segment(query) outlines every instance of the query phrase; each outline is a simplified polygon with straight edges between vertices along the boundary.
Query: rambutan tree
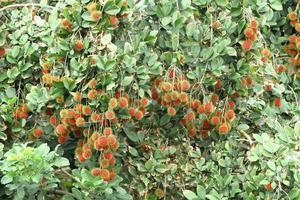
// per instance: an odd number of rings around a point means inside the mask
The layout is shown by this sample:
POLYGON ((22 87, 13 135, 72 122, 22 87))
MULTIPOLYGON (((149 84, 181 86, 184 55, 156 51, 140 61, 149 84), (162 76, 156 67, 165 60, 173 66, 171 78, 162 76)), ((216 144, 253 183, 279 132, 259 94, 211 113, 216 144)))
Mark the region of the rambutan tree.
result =
MULTIPOLYGON (((36 3, 0 2, 0 67, 1 123, 0 138, 4 144, 4 149, 9 150, 13 143, 29 143, 34 147, 46 142, 52 148, 58 145, 61 152, 70 162, 70 167, 56 170, 60 183, 56 186, 58 193, 53 196, 43 193, 48 198, 83 199, 101 199, 104 194, 106 199, 274 199, 296 199, 300 197, 299 154, 300 121, 299 92, 300 80, 298 47, 300 28, 298 2, 286 0, 245 1, 233 0, 173 0, 151 1, 118 0, 96 1, 65 0, 36 3)), ((4 197, 17 195, 11 192, 5 192, 4 197)), ((9 184, 1 182, 10 191, 9 184)))

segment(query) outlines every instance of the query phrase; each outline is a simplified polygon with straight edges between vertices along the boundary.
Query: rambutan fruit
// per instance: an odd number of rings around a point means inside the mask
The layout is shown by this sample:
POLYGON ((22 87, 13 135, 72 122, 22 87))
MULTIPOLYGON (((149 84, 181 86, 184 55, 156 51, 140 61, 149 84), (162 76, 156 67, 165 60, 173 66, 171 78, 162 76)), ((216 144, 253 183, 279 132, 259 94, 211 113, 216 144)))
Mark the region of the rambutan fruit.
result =
POLYGON ((254 34, 253 29, 248 27, 248 29, 247 27, 244 31, 244 35, 248 38, 253 37, 254 34))
POLYGON ((212 95, 211 93, 211 101, 214 105, 215 104, 219 101, 219 96, 217 94, 213 93, 212 95))
POLYGON ((85 125, 85 121, 83 117, 80 117, 76 119, 76 126, 79 127, 83 127, 85 125))
POLYGON ((280 66, 275 67, 275 72, 279 74, 283 73, 285 71, 285 67, 282 65, 278 65, 280 66))
POLYGON ((169 116, 175 116, 176 114, 176 109, 174 107, 170 106, 170 108, 169 106, 167 112, 169 116))
POLYGON ((242 49, 245 51, 249 51, 251 49, 252 45, 252 41, 248 40, 244 40, 246 41, 243 41, 242 45, 242 49))
POLYGON ((83 105, 82 114, 86 116, 87 116, 91 115, 92 111, 91 107, 87 105, 85 105, 84 107, 83 105))
POLYGON ((111 128, 107 127, 105 129, 104 127, 103 134, 107 136, 108 136, 112 134, 113 134, 113 132, 111 128))
POLYGON ((229 128, 227 124, 228 123, 224 123, 220 125, 218 129, 219 134, 227 134, 229 132, 229 128))
POLYGON ((112 170, 110 172, 110 180, 114 180, 116 176, 116 172, 112 170))
POLYGON ((135 116, 135 108, 131 107, 128 109, 128 112, 131 117, 135 116))
POLYGON ((107 136, 107 141, 109 145, 113 145, 117 143, 117 140, 115 136, 111 134, 112 135, 107 136))
POLYGON ((220 121, 218 116, 215 116, 210 119, 210 123, 215 126, 216 125, 220 122, 218 121, 220 121))
POLYGON ((99 168, 94 168, 91 170, 91 174, 94 176, 99 176, 101 171, 101 169, 99 168))
POLYGON ((148 99, 144 97, 145 98, 143 98, 140 100, 141 106, 146 107, 148 106, 149 102, 149 100, 148 99))
POLYGON ((205 111, 205 105, 199 105, 197 109, 197 113, 204 113, 205 111))
POLYGON ((100 159, 99 157, 99 163, 102 169, 103 167, 104 169, 109 167, 109 160, 105 159, 100 159))
POLYGON ((110 16, 109 19, 110 25, 114 26, 118 24, 119 21, 117 17, 113 16, 110 16))
POLYGON ((80 51, 84 49, 84 45, 82 41, 81 40, 77 40, 76 42, 75 40, 74 47, 76 51, 80 51))
POLYGON ((57 127, 55 128, 55 132, 60 135, 64 134, 64 133, 66 130, 65 126, 62 124, 61 124, 57 125, 57 127))
POLYGON ((99 146, 102 148, 108 145, 108 141, 106 137, 104 136, 100 136, 98 139, 99 146))
POLYGON ((269 183, 264 185, 264 188, 267 190, 272 190, 273 189, 272 186, 272 182, 269 183))
POLYGON ((111 110, 109 110, 105 112, 105 115, 106 119, 111 120, 115 118, 115 112, 111 110))
POLYGON ((33 132, 34 136, 37 137, 41 137, 39 136, 43 135, 44 131, 40 128, 36 128, 33 132))
POLYGON ((0 47, 0 57, 1 57, 5 56, 6 52, 6 50, 2 47, 0 47))
POLYGON ((122 108, 128 107, 128 102, 127 98, 123 97, 120 97, 119 102, 119 106, 122 108))
POLYGON ((91 89, 95 89, 97 84, 96 78, 95 80, 94 78, 90 80, 88 84, 88 87, 91 89))
POLYGON ((229 101, 228 104, 229 108, 232 109, 236 106, 235 105, 234 101, 229 101))
POLYGON ((91 16, 92 20, 96 22, 98 22, 100 20, 101 16, 101 12, 94 10, 93 12, 92 10, 91 16))
POLYGON ((214 85, 215 89, 218 90, 222 88, 222 83, 220 79, 217 79, 214 85))
POLYGON ((113 158, 114 157, 113 153, 109 152, 105 152, 103 155, 104 158, 109 160, 113 158))
POLYGON ((118 100, 115 98, 111 98, 109 101, 108 106, 109 104, 109 108, 114 109, 118 106, 118 100))
POLYGON ((142 119, 144 115, 142 111, 138 111, 135 113, 135 117, 137 120, 141 120, 142 119))
POLYGON ((228 119, 230 121, 234 120, 235 116, 235 114, 233 110, 228 110, 225 115, 226 115, 226 119, 228 119))
POLYGON ((58 137, 58 141, 60 144, 64 144, 66 140, 66 137, 64 136, 60 136, 58 137))
POLYGON ((204 106, 206 114, 207 113, 211 113, 213 110, 213 104, 210 102, 206 103, 204 106))
POLYGON ((87 95, 88 99, 92 100, 96 98, 97 96, 97 91, 93 89, 91 91, 90 89, 87 95))
POLYGON ((101 115, 96 113, 92 113, 91 116, 91 121, 94 123, 96 123, 100 121, 101 119, 101 115))
POLYGON ((49 123, 53 126, 57 126, 59 122, 59 121, 56 116, 55 117, 54 115, 49 118, 49 123))
POLYGON ((110 179, 110 174, 109 170, 105 169, 100 169, 100 172, 99 176, 105 181, 109 181, 110 179))
POLYGON ((84 151, 82 155, 83 155, 84 159, 88 160, 89 159, 91 158, 92 154, 93 153, 89 150, 85 150, 87 151, 84 151))
POLYGON ((274 106, 278 108, 280 108, 282 104, 281 101, 281 99, 279 98, 275 98, 274 101, 274 106))
POLYGON ((179 99, 182 104, 187 104, 189 100, 188 95, 187 93, 183 92, 179 94, 181 95, 180 96, 179 99))
POLYGON ((287 18, 292 21, 297 20, 297 13, 293 11, 293 12, 288 13, 287 18))
POLYGON ((186 119, 189 121, 193 121, 195 118, 195 113, 193 111, 189 111, 186 115, 186 119))

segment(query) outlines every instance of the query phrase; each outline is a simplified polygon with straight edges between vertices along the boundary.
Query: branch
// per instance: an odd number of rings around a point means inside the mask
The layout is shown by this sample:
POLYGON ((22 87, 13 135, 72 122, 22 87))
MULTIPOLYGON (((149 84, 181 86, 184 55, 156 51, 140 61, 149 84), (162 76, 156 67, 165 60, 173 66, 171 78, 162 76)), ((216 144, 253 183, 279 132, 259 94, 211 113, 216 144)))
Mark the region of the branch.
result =
POLYGON ((38 4, 32 3, 28 4, 15 4, 7 6, 4 7, 0 9, 0 13, 1 12, 8 9, 20 7, 36 7, 34 6, 39 7, 45 7, 50 9, 54 9, 54 8, 53 6, 45 5, 38 4))
POLYGON ((241 130, 242 131, 238 131, 243 134, 242 135, 246 138, 249 143, 250 147, 252 147, 253 143, 252 139, 251 138, 246 132, 241 130))

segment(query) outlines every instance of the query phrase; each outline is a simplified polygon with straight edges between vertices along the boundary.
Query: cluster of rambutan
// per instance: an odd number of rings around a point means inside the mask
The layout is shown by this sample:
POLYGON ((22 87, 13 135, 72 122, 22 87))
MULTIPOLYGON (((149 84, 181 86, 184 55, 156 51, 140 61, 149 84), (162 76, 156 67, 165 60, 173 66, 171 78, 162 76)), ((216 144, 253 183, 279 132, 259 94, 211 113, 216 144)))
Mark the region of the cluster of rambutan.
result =
POLYGON ((42 80, 44 84, 51 87, 53 82, 59 82, 63 81, 64 78, 62 77, 60 77, 52 75, 47 71, 43 70, 43 74, 44 73, 42 77, 42 80))
POLYGON ((297 32, 300 32, 300 24, 298 19, 297 14, 295 11, 291 11, 293 12, 288 13, 287 17, 290 21, 290 25, 294 27, 297 32))
POLYGON ((105 171, 109 169, 108 174, 110 176, 105 176, 99 175, 105 180, 112 180, 115 176, 115 172, 111 169, 115 164, 115 159, 112 153, 117 150, 119 146, 117 139, 110 127, 107 127, 109 123, 105 118, 105 114, 101 113, 95 113, 89 105, 76 104, 75 108, 65 109, 61 109, 59 118, 53 115, 49 118, 49 122, 55 129, 55 133, 60 143, 65 143, 67 138, 72 132, 75 137, 83 137, 86 139, 78 141, 76 151, 75 149, 75 154, 79 162, 83 162, 91 158, 94 150, 102 152, 102 156, 99 157, 99 162, 101 169, 105 171), (101 134, 96 130, 90 127, 103 127, 103 133, 101 134), (99 126, 87 126, 91 123, 99 123, 99 126))
POLYGON ((244 30, 244 34, 246 38, 247 39, 242 42, 242 47, 244 51, 249 51, 251 48, 253 44, 253 43, 257 38, 258 24, 256 20, 254 19, 252 19, 248 24, 247 28, 244 30))
POLYGON ((248 76, 241 78, 241 85, 244 87, 248 86, 247 87, 249 88, 253 86, 253 79, 251 75, 248 75, 248 76))
POLYGON ((262 48, 261 50, 260 48, 261 57, 261 61, 264 63, 270 63, 270 59, 272 55, 270 51, 268 49, 264 48, 262 48))
POLYGON ((95 131, 91 134, 89 134, 89 130, 85 131, 85 136, 87 137, 87 141, 85 144, 83 140, 78 140, 76 151, 75 149, 75 154, 79 161, 79 162, 83 162, 91 158, 93 150, 100 151, 100 155, 98 159, 99 164, 101 168, 96 168, 92 169, 92 174, 96 176, 98 176, 98 175, 106 181, 107 181, 111 180, 115 178, 116 174, 113 170, 113 168, 116 162, 114 155, 114 152, 118 149, 119 145, 119 144, 116 138, 113 134, 113 130, 109 127, 105 127, 101 135, 98 131, 95 131), (106 172, 104 177, 102 173, 97 173, 97 169, 98 170, 106 172))
MULTIPOLYGON (((122 4, 120 8, 120 13, 119 11, 118 15, 109 15, 100 11, 102 6, 103 5, 98 4, 94 2, 90 2, 86 7, 87 10, 90 14, 91 21, 95 22, 99 22, 101 18, 102 19, 104 20, 111 26, 117 26, 115 25, 119 24, 119 20, 127 17, 129 13, 128 12, 128 5, 125 3, 122 4)), ((60 23, 61 28, 70 32, 71 32, 74 26, 72 22, 69 19, 65 18, 61 20, 61 25, 60 23)))
MULTIPOLYGON (((117 25, 119 22, 119 18, 124 18, 128 16, 128 12, 127 3, 123 3, 123 4, 120 9, 120 14, 119 12, 118 16, 112 15, 107 16, 110 25, 113 26, 117 25)), ((97 4, 97 3, 91 2, 93 3, 89 3, 86 7, 90 14, 92 21, 97 22, 102 18, 102 14, 99 10, 100 5, 97 4)))
MULTIPOLYGON (((284 50, 290 57, 289 64, 293 65, 295 69, 296 78, 299 79, 300 79, 300 58, 298 58, 298 55, 300 51, 300 37, 299 37, 296 35, 290 35, 288 39, 289 43, 285 46, 284 45, 284 50)), ((297 32, 300 32, 300 23, 296 12, 292 11, 293 12, 288 13, 287 17, 290 21, 290 25, 294 27, 297 32)), ((279 67, 275 68, 276 72, 279 73, 279 74, 284 72, 285 68, 282 66, 277 66, 279 67)))
POLYGON ((18 107, 15 112, 14 115, 16 120, 17 119, 26 119, 28 116, 28 111, 29 111, 28 107, 26 103, 22 104, 24 105, 18 107))
MULTIPOLYGON (((190 137, 195 137, 198 132, 203 137, 207 137, 210 130, 212 130, 215 126, 220 134, 225 134, 229 132, 231 128, 230 122, 236 117, 233 110, 234 102, 230 102, 228 106, 229 110, 222 112, 216 109, 214 105, 219 101, 219 97, 215 93, 211 94, 209 102, 203 103, 198 99, 192 98, 190 93, 191 85, 185 76, 179 76, 176 78, 169 81, 164 81, 160 79, 156 80, 152 88, 152 98, 158 102, 161 105, 167 109, 167 113, 170 117, 177 116, 181 117, 180 124, 186 128, 190 137)), ((215 87, 219 87, 221 84, 220 80, 215 87)))
POLYGON ((130 115, 132 119, 138 120, 142 120, 145 114, 147 106, 148 106, 149 102, 148 98, 144 97, 139 100, 140 99, 135 99, 129 98, 128 94, 122 95, 121 97, 119 92, 118 91, 115 95, 115 97, 110 99, 109 102, 108 109, 105 115, 106 118, 112 120, 115 116, 115 110, 123 109, 124 110, 130 115))
MULTIPOLYGON (((290 64, 294 66, 296 70, 300 69, 300 59, 297 55, 299 54, 300 50, 300 37, 299 37, 295 35, 292 35, 288 37, 289 44, 288 42, 288 44, 284 46, 284 51, 290 56, 289 63, 290 64)), ((279 71, 278 69, 277 71, 279 71)))

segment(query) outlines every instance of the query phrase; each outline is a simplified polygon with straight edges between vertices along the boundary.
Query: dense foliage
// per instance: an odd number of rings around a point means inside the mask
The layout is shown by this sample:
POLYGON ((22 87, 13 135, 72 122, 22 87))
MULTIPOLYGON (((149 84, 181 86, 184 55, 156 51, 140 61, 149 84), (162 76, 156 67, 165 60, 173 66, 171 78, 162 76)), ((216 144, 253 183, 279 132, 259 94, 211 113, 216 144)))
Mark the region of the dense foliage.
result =
POLYGON ((300 90, 300 14, 298 1, 288 0, 140 0, 106 0, 102 1, 80 0, 42 1, 35 2, 0 1, 0 141, 0 169, 1 183, 0 198, 7 199, 169 199, 300 199, 300 108, 299 104, 300 90))

